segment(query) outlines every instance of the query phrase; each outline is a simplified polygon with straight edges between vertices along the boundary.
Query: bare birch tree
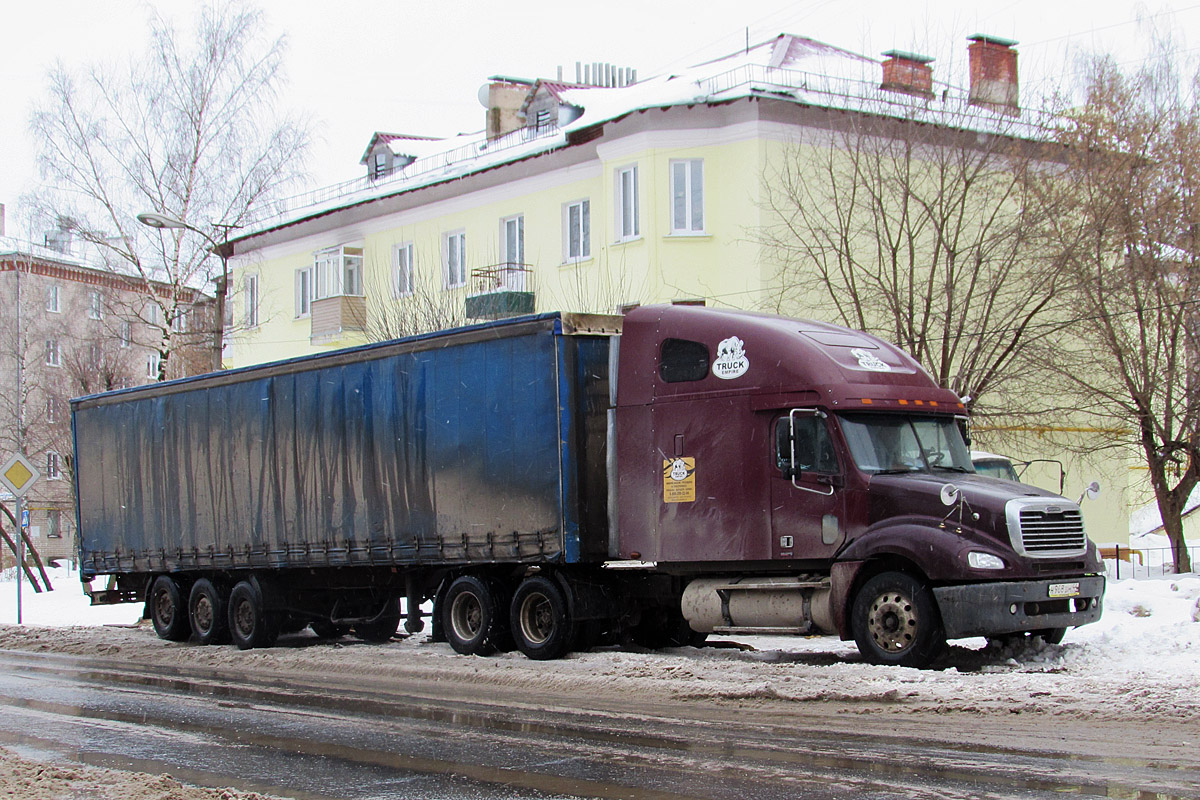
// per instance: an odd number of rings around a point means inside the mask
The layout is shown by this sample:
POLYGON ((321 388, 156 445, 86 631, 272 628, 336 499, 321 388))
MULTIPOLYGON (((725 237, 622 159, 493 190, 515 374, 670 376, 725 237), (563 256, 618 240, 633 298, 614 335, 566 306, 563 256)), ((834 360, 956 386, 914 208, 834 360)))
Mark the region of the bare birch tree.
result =
POLYGON ((1178 572, 1191 571, 1181 515, 1200 478, 1200 149, 1200 110, 1196 91, 1200 75, 1180 77, 1170 48, 1161 48, 1157 56, 1133 72, 1123 72, 1108 57, 1090 60, 1084 102, 1067 111, 1060 139, 1069 154, 1066 172, 1044 182, 1043 195, 1066 212, 1055 217, 1055 243, 1077 322, 1069 340, 1047 351, 1046 358, 1086 411, 1113 429, 1133 430, 1132 443, 1146 467, 1178 572))
POLYGON ((785 158, 764 177, 768 223, 757 235, 779 266, 777 309, 821 316, 895 342, 915 356, 940 384, 966 398, 973 413, 982 417, 1031 412, 1026 396, 1008 397, 1013 377, 1029 378, 1031 366, 1024 356, 1030 344, 1052 332, 1058 281, 1040 246, 1040 232, 1054 211, 1029 191, 1028 174, 1041 168, 1045 150, 1036 127, 971 110, 932 121, 830 111, 828 130, 788 146, 785 158), (985 118, 982 130, 972 130, 973 116, 985 118))
POLYGON ((46 96, 31 118, 31 127, 41 144, 39 162, 48 187, 35 198, 45 210, 70 221, 70 230, 105 253, 111 269, 121 273, 145 301, 128 310, 159 332, 159 376, 166 377, 182 319, 206 320, 212 334, 226 320, 192 312, 200 291, 224 293, 220 263, 203 237, 187 230, 153 231, 137 223, 136 214, 149 211, 179 219, 221 241, 225 230, 245 222, 249 209, 294 182, 310 141, 305 124, 276 110, 276 98, 281 83, 284 40, 265 36, 262 13, 237 3, 216 3, 201 8, 194 31, 184 35, 159 16, 152 21, 148 51, 122 68, 95 66, 75 75, 60 66, 50 70, 46 96))

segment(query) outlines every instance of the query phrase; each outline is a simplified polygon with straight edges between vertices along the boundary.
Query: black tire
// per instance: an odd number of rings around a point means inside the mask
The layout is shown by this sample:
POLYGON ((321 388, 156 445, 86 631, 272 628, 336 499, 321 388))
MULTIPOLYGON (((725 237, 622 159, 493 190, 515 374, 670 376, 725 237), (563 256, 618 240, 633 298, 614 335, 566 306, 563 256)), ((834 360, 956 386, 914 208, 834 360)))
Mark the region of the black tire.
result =
POLYGON ((156 633, 161 639, 179 642, 187 640, 191 634, 191 628, 188 618, 188 613, 182 590, 177 582, 169 576, 161 575, 153 582, 147 604, 150 617, 156 633))
POLYGON ((537 575, 525 579, 516 590, 511 603, 510 616, 511 632, 517 648, 529 658, 535 660, 549 660, 556 659, 566 654, 575 639, 576 626, 570 615, 568 603, 562 589, 552 580, 544 576, 537 575))
POLYGON ((464 575, 455 579, 448 588, 441 603, 442 626, 447 641, 454 650, 460 654, 485 656, 495 653, 508 630, 507 609, 492 583, 470 575, 464 575))
POLYGON ((355 625, 353 630, 355 636, 365 641, 375 643, 385 643, 391 640, 399 628, 401 617, 398 598, 390 597, 386 602, 386 606, 376 618, 370 622, 362 623, 355 625))
POLYGON ((1042 629, 1033 632, 1033 635, 1038 636, 1048 644, 1057 645, 1062 643, 1067 631, 1066 627, 1059 628, 1042 629))
POLYGON ((227 605, 227 599, 223 591, 206 578, 201 578, 193 585, 188 601, 189 618, 192 630, 198 643, 204 645, 224 644, 230 641, 227 605))
POLYGON ((857 592, 852 605, 851 620, 855 641, 864 659, 873 664, 926 668, 945 650, 946 638, 934 597, 928 586, 907 574, 896 572, 884 572, 869 579, 857 592))
POLYGON ((328 620, 319 620, 311 623, 310 626, 314 633, 320 638, 326 640, 332 640, 339 639, 348 634, 351 626, 336 624, 328 620))
POLYGON ((229 629, 232 641, 238 648, 243 650, 271 646, 278 636, 278 625, 273 622, 266 606, 261 590, 256 581, 241 581, 235 585, 230 595, 228 610, 229 629))

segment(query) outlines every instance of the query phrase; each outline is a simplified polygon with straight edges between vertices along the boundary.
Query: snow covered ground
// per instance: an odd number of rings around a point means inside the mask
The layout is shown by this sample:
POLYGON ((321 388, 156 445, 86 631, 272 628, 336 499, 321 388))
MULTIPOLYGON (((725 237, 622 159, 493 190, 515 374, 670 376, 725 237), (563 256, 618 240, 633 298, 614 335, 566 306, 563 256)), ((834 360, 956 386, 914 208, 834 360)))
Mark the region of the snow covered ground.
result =
MULTIPOLYGON (((55 591, 36 595, 26 584, 23 595, 23 627, 16 626, 16 585, 11 572, 0 580, 0 647, 126 658, 140 662, 277 670, 285 674, 365 676, 403 686, 410 677, 469 670, 480 692, 501 692, 506 687, 532 686, 582 695, 616 693, 630 702, 669 700, 676 703, 819 702, 842 707, 847 714, 963 714, 1002 720, 1013 714, 1033 714, 1086 725, 1089 720, 1145 719, 1198 731, 1188 747, 1200 744, 1200 577, 1195 574, 1109 582, 1102 621, 1069 632, 1062 645, 1047 645, 1038 640, 1006 650, 989 647, 983 639, 958 641, 933 670, 880 667, 862 663, 853 644, 828 637, 714 637, 715 646, 652 652, 611 647, 573 655, 550 666, 512 652, 487 658, 458 657, 448 646, 418 635, 383 646, 339 646, 300 633, 275 648, 242 652, 232 647, 204 647, 158 640, 149 626, 129 627, 140 618, 140 605, 90 608, 75 576, 60 568, 50 574, 55 591)), ((82 797, 69 791, 42 794, 28 781, 44 773, 16 754, 0 750, 0 797, 82 797)), ((98 777, 62 762, 43 774, 78 776, 77 790, 98 777)), ((246 797, 240 794, 187 794, 166 792, 152 796, 173 798, 246 797)), ((129 786, 148 785, 143 775, 129 786)))

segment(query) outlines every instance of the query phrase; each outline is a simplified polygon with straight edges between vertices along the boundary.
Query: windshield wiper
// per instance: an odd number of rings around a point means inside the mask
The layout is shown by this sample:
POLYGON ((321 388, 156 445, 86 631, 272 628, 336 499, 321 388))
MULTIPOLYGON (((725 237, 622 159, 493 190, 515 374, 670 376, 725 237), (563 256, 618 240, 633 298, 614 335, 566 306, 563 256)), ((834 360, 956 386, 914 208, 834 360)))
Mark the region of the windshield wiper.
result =
POLYGON ((956 466, 933 466, 933 470, 947 471, 959 473, 969 473, 973 471, 964 467, 956 466))
POLYGON ((903 468, 896 468, 883 470, 879 470, 873 474, 877 475, 883 475, 906 474, 914 472, 923 471, 915 467, 905 467, 903 468))

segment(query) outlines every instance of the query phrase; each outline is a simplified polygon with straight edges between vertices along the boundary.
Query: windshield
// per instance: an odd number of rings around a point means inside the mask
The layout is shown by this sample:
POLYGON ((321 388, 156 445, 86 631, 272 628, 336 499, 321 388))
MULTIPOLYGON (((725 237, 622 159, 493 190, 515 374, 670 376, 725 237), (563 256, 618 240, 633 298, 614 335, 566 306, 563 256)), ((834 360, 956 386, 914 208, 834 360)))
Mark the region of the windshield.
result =
POLYGON ((946 417, 916 416, 884 414, 839 414, 847 443, 856 464, 861 471, 874 474, 887 474, 919 471, 942 472, 974 472, 970 455, 954 419, 946 417))

